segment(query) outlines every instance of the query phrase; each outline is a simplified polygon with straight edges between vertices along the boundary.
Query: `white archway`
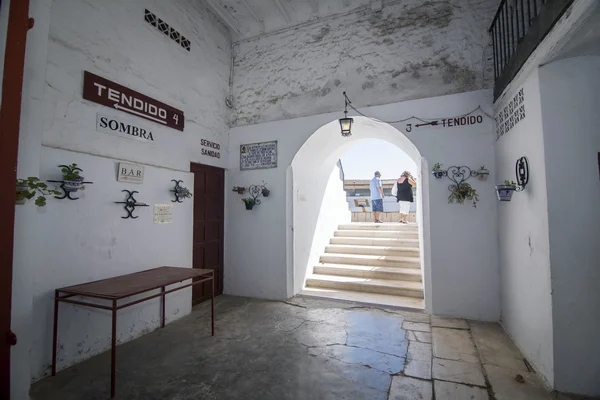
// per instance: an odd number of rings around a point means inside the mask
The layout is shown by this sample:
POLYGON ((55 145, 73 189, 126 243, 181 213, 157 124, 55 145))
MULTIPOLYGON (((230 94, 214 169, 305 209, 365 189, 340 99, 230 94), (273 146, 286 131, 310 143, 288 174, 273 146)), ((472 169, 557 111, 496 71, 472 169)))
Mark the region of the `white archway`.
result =
POLYGON ((419 231, 426 311, 431 312, 431 283, 430 260, 429 219, 429 176, 427 163, 415 145, 401 132, 390 124, 359 116, 354 118, 351 137, 341 137, 339 122, 335 120, 321 127, 310 136, 296 154, 286 174, 287 206, 286 214, 288 233, 286 240, 287 250, 287 285, 288 297, 295 295, 303 288, 308 266, 316 262, 322 246, 314 241, 315 233, 321 220, 320 215, 326 187, 333 168, 340 157, 351 147, 362 141, 373 139, 384 140, 404 151, 416 163, 419 184, 417 188, 418 197, 417 217, 419 231))

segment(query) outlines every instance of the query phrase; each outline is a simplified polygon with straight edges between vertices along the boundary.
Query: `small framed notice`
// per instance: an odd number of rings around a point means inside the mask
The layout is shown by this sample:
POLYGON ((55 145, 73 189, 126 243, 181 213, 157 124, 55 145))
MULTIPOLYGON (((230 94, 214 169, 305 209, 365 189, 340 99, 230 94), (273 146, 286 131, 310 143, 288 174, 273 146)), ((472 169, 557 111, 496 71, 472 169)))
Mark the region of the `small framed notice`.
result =
POLYGON ((277 141, 272 141, 268 142, 265 142, 249 144, 244 144, 240 146, 240 170, 246 170, 276 168, 277 166, 277 141))
POLYGON ((118 172, 117 181, 122 182, 143 184, 144 169, 144 166, 140 165, 131 164, 125 163, 118 163, 118 172))
POLYGON ((173 211, 173 204, 154 204, 154 223, 161 224, 172 223, 173 211))

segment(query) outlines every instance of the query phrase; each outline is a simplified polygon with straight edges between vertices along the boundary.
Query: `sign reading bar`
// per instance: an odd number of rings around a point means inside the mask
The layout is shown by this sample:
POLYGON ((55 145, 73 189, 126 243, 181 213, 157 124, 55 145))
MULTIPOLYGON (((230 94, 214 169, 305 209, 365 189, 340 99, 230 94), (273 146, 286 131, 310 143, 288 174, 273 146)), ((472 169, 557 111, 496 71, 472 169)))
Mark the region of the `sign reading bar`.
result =
POLYGON ((277 167, 277 141, 266 142, 249 144, 240 145, 240 169, 245 170, 275 168, 277 167))
POLYGON ((118 168, 118 174, 117 181, 121 182, 136 183, 143 183, 144 170, 144 166, 126 163, 119 163, 118 168))
POLYGON ((130 139, 132 139, 144 142, 153 142, 154 138, 153 134, 149 128, 130 122, 124 119, 97 113, 97 123, 96 127, 97 131, 130 139))
POLYGON ((181 131, 184 131, 184 116, 183 112, 170 106, 128 88, 86 71, 84 71, 84 79, 83 98, 90 101, 144 118, 181 131))

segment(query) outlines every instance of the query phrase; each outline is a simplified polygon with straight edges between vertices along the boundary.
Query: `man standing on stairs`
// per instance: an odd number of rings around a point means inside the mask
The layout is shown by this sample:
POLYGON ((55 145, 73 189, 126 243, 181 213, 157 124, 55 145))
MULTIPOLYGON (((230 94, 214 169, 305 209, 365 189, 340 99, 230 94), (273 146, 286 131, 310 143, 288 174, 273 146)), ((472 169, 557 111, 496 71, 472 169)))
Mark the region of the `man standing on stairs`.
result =
POLYGON ((384 222, 379 219, 380 215, 383 211, 383 202, 384 194, 381 182, 381 175, 379 171, 374 172, 374 178, 370 182, 370 193, 372 206, 372 210, 375 224, 384 222))

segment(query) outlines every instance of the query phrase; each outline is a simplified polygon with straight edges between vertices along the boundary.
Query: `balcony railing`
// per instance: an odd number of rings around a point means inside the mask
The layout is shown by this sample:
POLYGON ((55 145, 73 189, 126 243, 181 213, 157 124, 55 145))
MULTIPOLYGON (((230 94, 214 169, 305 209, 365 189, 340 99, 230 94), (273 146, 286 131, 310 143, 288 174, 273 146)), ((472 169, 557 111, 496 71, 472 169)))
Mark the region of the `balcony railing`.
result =
POLYGON ((494 74, 495 80, 494 94, 495 99, 499 97, 504 89, 510 82, 531 54, 574 0, 502 0, 498 10, 489 29, 493 43, 494 74))

